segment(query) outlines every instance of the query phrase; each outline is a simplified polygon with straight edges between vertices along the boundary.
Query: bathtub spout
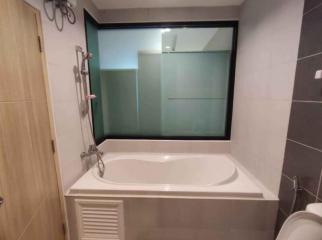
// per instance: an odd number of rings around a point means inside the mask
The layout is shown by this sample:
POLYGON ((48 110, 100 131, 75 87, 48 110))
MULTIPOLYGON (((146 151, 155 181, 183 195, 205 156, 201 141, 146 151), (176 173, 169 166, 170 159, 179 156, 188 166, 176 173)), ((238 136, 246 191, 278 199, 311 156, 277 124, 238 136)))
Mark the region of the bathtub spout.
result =
POLYGON ((86 152, 82 152, 80 156, 81 156, 82 159, 86 157, 91 157, 89 156, 100 154, 102 157, 103 153, 103 152, 98 149, 95 145, 90 145, 88 151, 86 152))
POLYGON ((105 165, 102 159, 103 152, 99 150, 96 146, 97 145, 90 145, 88 151, 86 152, 82 152, 80 156, 82 160, 83 159, 95 155, 97 159, 97 165, 100 177, 103 177, 104 175, 105 169, 105 165))

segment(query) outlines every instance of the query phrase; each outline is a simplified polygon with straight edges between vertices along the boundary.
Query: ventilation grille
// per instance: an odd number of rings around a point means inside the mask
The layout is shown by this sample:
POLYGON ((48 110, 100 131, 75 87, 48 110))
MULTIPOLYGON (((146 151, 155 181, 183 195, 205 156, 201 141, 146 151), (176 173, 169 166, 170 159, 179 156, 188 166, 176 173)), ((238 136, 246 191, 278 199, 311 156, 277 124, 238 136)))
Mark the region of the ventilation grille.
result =
POLYGON ((123 208, 123 201, 95 200, 75 199, 76 205, 78 227, 79 239, 84 240, 124 240, 124 231, 123 208))

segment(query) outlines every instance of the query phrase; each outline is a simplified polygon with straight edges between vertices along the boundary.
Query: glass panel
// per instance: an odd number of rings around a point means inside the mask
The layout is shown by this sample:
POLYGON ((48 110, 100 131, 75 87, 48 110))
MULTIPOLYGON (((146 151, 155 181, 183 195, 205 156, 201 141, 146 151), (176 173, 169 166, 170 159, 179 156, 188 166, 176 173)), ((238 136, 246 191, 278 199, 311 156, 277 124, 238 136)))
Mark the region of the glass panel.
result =
POLYGON ((94 55, 89 63, 90 75, 90 79, 91 91, 96 94, 97 98, 92 101, 92 106, 94 133, 96 139, 104 139, 104 131, 103 114, 102 101, 101 88, 100 67, 98 36, 98 29, 96 25, 90 21, 86 21, 87 42, 88 50, 94 55))
MULTIPOLYGON (((232 53, 233 27, 217 28, 206 28, 186 27, 184 28, 159 28, 98 30, 97 36, 98 40, 95 53, 99 58, 99 68, 100 76, 92 75, 92 70, 95 66, 94 62, 90 64, 91 72, 91 82, 99 82, 92 90, 98 96, 100 110, 93 111, 94 123, 100 126, 105 137, 148 137, 161 138, 184 137, 223 137, 227 135, 226 129, 228 108, 228 99, 230 72, 232 53)), ((87 31, 87 35, 95 33, 87 31)), ((90 51, 96 48, 91 46, 90 51)), ((87 36, 88 40, 93 37, 87 36)), ((94 134, 99 134, 96 130, 94 134)))

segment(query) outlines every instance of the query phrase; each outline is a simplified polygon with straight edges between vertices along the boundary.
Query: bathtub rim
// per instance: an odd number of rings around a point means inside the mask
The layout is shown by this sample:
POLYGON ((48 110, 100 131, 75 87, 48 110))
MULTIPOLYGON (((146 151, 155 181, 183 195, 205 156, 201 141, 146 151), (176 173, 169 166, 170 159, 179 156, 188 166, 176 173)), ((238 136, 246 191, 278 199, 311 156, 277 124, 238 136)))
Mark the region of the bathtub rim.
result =
MULTIPOLYGON (((238 191, 230 191, 228 192, 222 189, 221 190, 216 187, 211 192, 209 189, 202 191, 196 189, 187 191, 181 189, 181 191, 177 189, 155 189, 147 187, 143 189, 138 189, 136 187, 124 185, 123 188, 118 188, 123 185, 116 185, 113 187, 94 178, 92 174, 92 168, 88 171, 70 187, 66 193, 66 196, 86 196, 109 197, 141 197, 164 198, 187 198, 210 199, 248 199, 277 200, 276 196, 270 193, 261 185, 257 183, 254 179, 230 154, 224 154, 232 161, 233 161, 243 179, 251 183, 251 186, 256 188, 256 191, 249 191, 244 189, 242 192, 238 191)), ((124 153, 119 152, 110 154, 132 154, 128 152, 124 153)))

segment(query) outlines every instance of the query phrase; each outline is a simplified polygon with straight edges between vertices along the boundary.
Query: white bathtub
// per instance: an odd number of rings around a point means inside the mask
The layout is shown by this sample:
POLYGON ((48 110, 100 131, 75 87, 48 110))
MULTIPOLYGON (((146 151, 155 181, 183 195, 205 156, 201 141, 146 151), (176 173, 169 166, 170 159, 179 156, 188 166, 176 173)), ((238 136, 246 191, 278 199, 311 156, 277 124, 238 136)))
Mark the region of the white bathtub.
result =
POLYGON ((71 187, 69 191, 71 195, 75 194, 124 195, 165 196, 188 197, 204 197, 251 198, 262 198, 263 194, 261 190, 235 163, 229 154, 188 154, 140 153, 113 153, 104 155, 103 159, 106 166, 106 171, 103 178, 99 177, 97 168, 95 166, 90 170, 71 187))
MULTIPOLYGON (((229 142, 189 141, 109 140, 100 145, 101 150, 110 153, 103 156, 106 167, 106 172, 102 179, 98 174, 95 166, 86 173, 71 187, 66 195, 66 199, 71 239, 81 239, 84 225, 92 232, 94 228, 102 231, 102 221, 101 211, 118 213, 118 229, 124 230, 125 240, 160 239, 166 240, 171 239, 175 236, 179 239, 195 239, 212 240, 217 238, 234 240, 243 239, 273 239, 278 202, 275 197, 270 197, 265 189, 252 178, 229 153, 229 142), (87 216, 89 208, 91 215, 87 216)), ((110 218, 107 217, 105 227, 110 225, 110 218)))
POLYGON ((238 175, 236 167, 233 162, 221 155, 207 155, 161 154, 142 154, 126 154, 115 157, 105 157, 105 162, 107 166, 103 179, 99 177, 95 168, 93 171, 94 175, 100 180, 110 184, 124 184, 147 185, 175 185, 198 186, 213 186, 225 184, 235 180, 238 175))

